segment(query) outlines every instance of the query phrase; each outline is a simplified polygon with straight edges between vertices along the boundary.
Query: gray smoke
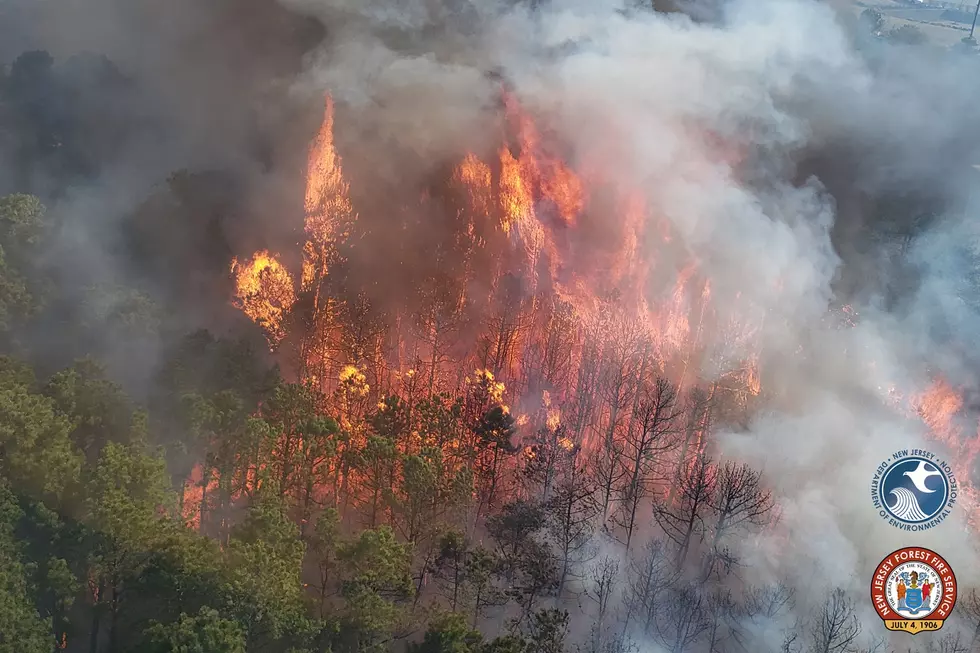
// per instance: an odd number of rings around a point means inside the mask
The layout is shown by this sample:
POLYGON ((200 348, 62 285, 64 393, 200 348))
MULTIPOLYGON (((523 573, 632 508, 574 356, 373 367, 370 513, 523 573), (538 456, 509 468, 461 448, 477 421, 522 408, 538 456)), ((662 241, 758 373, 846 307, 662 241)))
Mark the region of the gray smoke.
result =
MULTIPOLYGON (((978 558, 964 525, 966 500, 938 530, 905 534, 877 518, 868 491, 875 466, 895 450, 923 446, 954 456, 955 451, 928 440, 924 427, 889 405, 887 391, 921 392, 936 373, 968 387, 977 385, 975 357, 969 354, 977 325, 976 236, 969 190, 977 141, 969 109, 979 98, 970 59, 870 43, 860 52, 841 18, 824 4, 795 0, 727 3, 718 22, 697 24, 683 15, 658 15, 616 2, 559 1, 512 8, 501 3, 423 2, 404 3, 284 0, 289 7, 308 12, 336 29, 309 66, 304 84, 329 91, 356 110, 356 133, 376 133, 424 156, 477 147, 494 83, 482 73, 491 69, 509 80, 523 105, 546 121, 578 161, 597 162, 630 186, 642 189, 652 215, 669 221, 682 240, 670 245, 695 261, 712 281, 712 300, 719 309, 746 314, 758 323, 767 401, 746 430, 716 433, 723 454, 760 467, 776 489, 783 516, 778 527, 742 552, 750 562, 744 572, 760 583, 785 578, 803 593, 795 619, 826 599, 830 586, 847 588, 859 608, 866 636, 884 632, 867 599, 870 576, 878 561, 898 547, 918 544, 940 549, 957 571, 961 589, 975 583, 978 558), (899 224, 905 196, 926 189, 941 200, 926 226, 899 224), (737 169, 717 158, 708 132, 751 150, 754 161, 737 169), (861 317, 856 327, 840 330, 828 326, 828 309, 848 301, 861 317), (865 232, 891 230, 909 236, 876 243, 865 232), (914 280, 902 285, 891 277, 898 259, 914 280), (900 198, 894 206, 866 200, 889 195, 900 198)), ((782 640, 767 627, 751 650, 772 650, 782 640)), ((965 437, 975 437, 976 411, 970 413, 965 437)))
MULTIPOLYGON (((648 256, 692 260, 712 282, 712 301, 720 313, 738 313, 760 329, 750 351, 760 350, 766 401, 746 429, 717 432, 720 453, 761 468, 781 504, 781 524, 745 547, 746 573, 760 583, 786 578, 802 595, 797 614, 760 629, 749 650, 776 650, 784 630, 825 599, 829 587, 846 587, 859 607, 866 635, 884 631, 867 598, 871 572, 884 556, 900 546, 922 545, 938 549, 956 570, 961 590, 977 583, 978 559, 960 507, 938 530, 904 534, 877 518, 868 494, 876 464, 900 448, 924 447, 952 454, 926 438, 925 427, 900 415, 886 400, 889 387, 907 394, 923 390, 936 373, 966 387, 978 386, 974 342, 980 305, 975 279, 980 243, 974 221, 972 108, 979 98, 973 60, 868 42, 860 51, 845 22, 825 4, 804 0, 734 0, 711 23, 698 23, 682 14, 656 14, 616 0, 564 0, 527 4, 457 0, 281 0, 286 9, 318 20, 326 36, 299 68, 295 32, 274 30, 244 9, 221 11, 190 2, 170 4, 97 2, 24 4, 17 21, 33 30, 4 55, 41 44, 60 56, 96 48, 153 83, 146 94, 178 139, 136 146, 94 186, 64 200, 57 210, 121 214, 160 172, 182 166, 235 165, 259 188, 244 204, 274 207, 276 198, 302 195, 286 181, 290 166, 266 176, 247 155, 248 135, 265 120, 282 129, 282 116, 253 115, 265 97, 277 108, 330 91, 344 119, 336 138, 354 168, 368 166, 381 179, 413 178, 426 172, 403 162, 438 161, 494 144, 499 126, 494 109, 502 76, 526 108, 552 130, 572 161, 597 165, 643 194, 651 216, 668 221, 680 238, 669 245, 654 245, 648 256), (921 226, 896 222, 906 194, 924 190, 941 201, 921 226), (861 317, 854 329, 831 328, 825 316, 838 303, 850 303, 861 317), (737 163, 718 156, 717 140, 738 145, 744 155, 737 163), (881 243, 866 233, 891 230, 900 235, 881 243), (911 277, 900 284, 892 275, 900 269, 911 277), (900 198, 894 206, 876 200, 886 195, 900 198)), ((99 223, 83 218, 76 231, 78 248, 105 262, 99 223)), ((256 217, 273 232, 288 231, 267 217, 256 217)), ((975 437, 976 411, 965 435, 975 437)), ((101 276, 120 274, 111 264, 101 276)), ((705 378, 719 372, 706 363, 705 378)))
POLYGON ((74 303, 59 308, 67 322, 82 321, 106 335, 103 341, 72 348, 63 336, 64 321, 45 323, 24 337, 55 367, 65 364, 65 358, 92 353, 108 361, 112 374, 137 385, 130 390, 138 394, 157 361, 164 330, 180 331, 205 325, 221 329, 228 325, 227 286, 220 273, 231 253, 256 247, 251 237, 271 239, 299 225, 270 224, 267 216, 281 209, 285 198, 302 198, 302 181, 293 152, 302 152, 312 124, 288 94, 288 86, 301 69, 302 54, 322 36, 322 27, 267 1, 196 3, 117 2, 113 0, 46 2, 11 0, 0 5, 0 58, 11 72, 23 53, 41 49, 51 55, 50 73, 32 72, 27 93, 35 106, 24 112, 42 133, 47 128, 70 140, 27 165, 17 159, 21 150, 34 148, 29 131, 0 136, 0 192, 32 192, 40 195, 57 230, 43 263, 53 270, 54 281, 74 303), (98 325, 115 306, 94 288, 135 287, 153 298, 181 296, 182 311, 157 315, 159 332, 144 334, 120 347, 121 336, 98 325), (139 214, 153 214, 167 232, 143 236, 160 247, 155 257, 131 254, 130 231, 139 214), (189 206, 187 197, 177 197, 167 178, 181 170, 192 175, 221 171, 214 182, 200 181, 189 193, 199 205, 189 206), (234 219, 215 225, 204 224, 216 204, 234 219), (208 256, 206 240, 235 251, 208 256), (84 165, 58 152, 80 152, 84 165))

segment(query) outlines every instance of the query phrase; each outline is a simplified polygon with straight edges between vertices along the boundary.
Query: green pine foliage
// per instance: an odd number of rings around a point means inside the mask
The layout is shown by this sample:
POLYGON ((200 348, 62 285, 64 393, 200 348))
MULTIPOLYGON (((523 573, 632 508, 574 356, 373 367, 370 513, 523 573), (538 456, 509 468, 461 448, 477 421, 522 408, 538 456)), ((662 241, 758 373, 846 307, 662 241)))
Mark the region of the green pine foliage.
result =
MULTIPOLYGON (((128 216, 104 248, 128 253, 81 280, 51 264, 74 226, 57 201, 97 174, 135 127, 112 112, 136 86, 107 59, 92 54, 60 64, 39 50, 0 67, 0 145, 11 144, 19 157, 9 183, 23 192, 0 196, 0 653, 552 653, 885 651, 884 644, 862 632, 845 592, 827 587, 820 601, 797 601, 793 587, 748 572, 743 548, 776 522, 774 500, 760 471, 711 457, 710 429, 746 419, 744 411, 700 387, 682 396, 644 346, 629 352, 601 322, 577 334, 570 303, 539 308, 514 275, 502 275, 494 343, 479 342, 481 366, 511 358, 520 332, 548 330, 521 370, 526 395, 513 397, 490 370, 463 369, 436 379, 456 354, 454 340, 478 340, 476 300, 435 286, 460 284, 475 249, 458 258, 446 242, 425 251, 433 267, 388 293, 413 292, 396 315, 382 315, 350 277, 374 261, 348 242, 351 260, 335 261, 324 294, 299 289, 283 348, 273 355, 255 325, 213 309, 212 331, 200 329, 202 304, 222 306, 231 295, 228 269, 233 247, 223 224, 242 193, 219 172, 179 170, 160 182, 128 216), (429 345, 428 360, 383 332, 390 317, 429 345), (385 347, 399 349, 412 371, 382 370, 385 347), (558 386, 573 388, 546 406, 530 405, 558 386), (524 300, 542 310, 529 320, 524 300), (304 383, 323 372, 333 378, 304 383)), ((856 227, 863 248, 892 252, 902 261, 947 208, 929 193, 912 190, 865 198, 873 215, 856 227)), ((980 309, 980 246, 965 234, 948 275, 963 280, 955 309, 966 331, 980 309)), ((862 44, 920 45, 925 37, 913 26, 892 27, 871 7, 861 14, 862 44)), ((962 586, 963 618, 970 634, 980 633, 980 595, 962 586)), ((881 296, 915 283, 914 267, 897 264, 881 296)), ((967 651, 967 641, 933 639, 928 650, 967 651)), ((386 239, 407 249, 421 245, 393 230, 386 239)), ((475 221, 466 240, 491 238, 475 221)), ((602 310, 616 309, 617 291, 602 299, 602 310)))

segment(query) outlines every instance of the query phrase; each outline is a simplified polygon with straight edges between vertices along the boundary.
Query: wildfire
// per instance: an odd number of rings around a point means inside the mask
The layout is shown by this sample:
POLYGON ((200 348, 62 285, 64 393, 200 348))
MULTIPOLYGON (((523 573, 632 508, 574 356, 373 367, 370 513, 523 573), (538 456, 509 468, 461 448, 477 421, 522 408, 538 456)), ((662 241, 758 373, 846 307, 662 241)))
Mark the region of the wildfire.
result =
POLYGON ((953 422, 956 413, 962 408, 963 402, 956 390, 943 379, 937 379, 932 386, 919 396, 913 399, 913 408, 936 436, 946 444, 953 445, 958 445, 958 431, 953 422))
MULTIPOLYGON (((980 525, 980 497, 975 489, 971 487, 972 473, 980 453, 980 423, 972 434, 966 432, 960 415, 964 402, 960 392, 944 379, 938 378, 923 392, 909 398, 908 405, 914 415, 918 416, 928 428, 930 436, 944 445, 950 452, 949 460, 959 483, 959 501, 968 515, 968 522, 975 527, 980 525)), ((901 398, 897 393, 891 393, 896 397, 901 398)))
MULTIPOLYGON (((682 384, 696 381, 709 354, 701 340, 706 320, 713 319, 710 283, 693 260, 675 257, 663 262, 647 255, 647 244, 661 242, 685 256, 680 239, 663 220, 654 218, 642 192, 612 177, 598 161, 572 167, 511 93, 503 94, 508 135, 493 156, 484 160, 473 153, 464 154, 450 173, 457 233, 445 242, 460 252, 433 252, 436 264, 456 254, 462 262, 448 275, 462 290, 425 289, 438 308, 420 327, 416 307, 399 308, 382 317, 375 339, 361 339, 372 328, 351 309, 360 298, 326 282, 351 250, 356 216, 334 141, 334 103, 327 97, 321 125, 309 148, 302 261, 298 284, 277 256, 263 250, 245 262, 233 261, 236 284, 235 304, 266 329, 273 349, 284 341, 288 314, 302 294, 303 319, 287 321, 308 332, 297 335, 298 375, 348 405, 383 405, 382 389, 398 388, 409 397, 450 387, 461 393, 479 390, 487 400, 503 406, 506 391, 523 407, 529 394, 547 386, 555 394, 555 406, 546 392, 544 408, 515 416, 519 426, 570 429, 561 446, 569 449, 603 430, 626 431, 631 409, 619 407, 616 415, 598 396, 578 407, 568 404, 615 372, 631 378, 624 388, 646 375, 667 373, 682 384), (611 232, 602 248, 592 247, 590 234, 599 229, 611 232), (654 267, 662 285, 652 288, 654 267), (475 342, 460 334, 476 331, 475 342), (464 320, 476 329, 457 329, 464 320), (464 369, 477 371, 464 379, 464 369)), ((730 339, 748 359, 729 364, 727 390, 737 397, 760 392, 760 382, 752 347, 753 331, 735 319, 726 323, 743 333, 730 339)), ((446 275, 441 270, 430 277, 438 284, 446 275)), ((628 406, 625 395, 610 399, 628 406)))
POLYGON ((231 271, 235 278, 235 303, 250 319, 264 327, 273 346, 284 336, 283 319, 296 300, 293 278, 275 256, 266 251, 261 251, 254 254, 248 262, 240 263, 237 258, 232 260, 231 271))
MULTIPOLYGON (((473 154, 469 152, 453 173, 458 185, 470 191, 469 196, 472 203, 469 207, 474 215, 486 216, 491 214, 493 205, 491 186, 492 186, 492 172, 490 167, 473 154)), ((505 231, 509 231, 509 225, 502 225, 505 231)))
POLYGON ((553 203, 559 216, 567 223, 572 224, 583 208, 585 201, 585 189, 582 181, 560 158, 547 155, 543 149, 539 132, 529 116, 522 111, 515 97, 508 93, 504 93, 504 101, 508 116, 516 126, 521 150, 520 159, 513 162, 519 166, 522 178, 537 186, 542 198, 553 203))
MULTIPOLYGON (((334 142, 334 105, 327 97, 321 125, 309 148, 301 270, 288 271, 277 254, 261 251, 230 266, 235 282, 234 304, 265 329, 273 349, 284 343, 288 324, 309 330, 299 346, 300 380, 325 387, 344 429, 354 424, 356 411, 388 410, 387 396, 395 389, 411 401, 450 389, 456 398, 480 397, 478 404, 514 405, 516 426, 533 434, 546 427, 567 452, 626 435, 635 429, 635 401, 644 380, 663 374, 685 390, 697 384, 709 362, 716 379, 708 394, 714 401, 725 392, 744 408, 747 398, 762 392, 759 344, 761 329, 744 315, 719 315, 712 296, 723 292, 685 248, 683 237, 655 215, 643 192, 615 178, 598 162, 567 164, 513 95, 503 95, 510 140, 483 159, 471 152, 461 157, 451 172, 453 235, 444 241, 459 252, 432 251, 434 266, 456 255, 461 264, 429 275, 435 285, 450 277, 458 290, 426 292, 440 308, 419 328, 415 306, 397 306, 371 325, 372 312, 353 312, 353 294, 326 281, 350 251, 357 218, 334 142), (301 320, 287 319, 298 302, 304 309, 301 320), (599 230, 609 239, 600 246, 592 241, 599 230), (664 256, 647 254, 659 244, 664 256), (597 223, 596 214, 614 214, 597 223)), ((951 452, 966 504, 977 505, 972 489, 965 486, 980 448, 980 437, 964 432, 961 394, 947 382, 939 379, 921 395, 902 399, 951 452)), ((201 471, 196 469, 185 499, 190 521, 212 490, 203 486, 201 471)), ((842 308, 842 324, 852 326, 859 316, 849 305, 842 308)), ((723 158, 738 159, 740 151, 720 145, 723 158)), ((699 430, 689 445, 700 452, 704 434, 699 430)), ((401 238, 401 226, 393 219, 389 237, 401 238)))
POLYGON ((467 378, 467 382, 485 389, 488 397, 491 402, 500 403, 503 399, 505 391, 505 384, 495 380, 493 372, 487 369, 477 369, 474 373, 473 380, 467 378))
MULTIPOLYGON (((300 291, 312 294, 313 304, 312 322, 319 326, 330 322, 332 305, 328 298, 321 298, 321 286, 333 263, 343 261, 338 247, 349 238, 351 226, 356 219, 349 196, 349 187, 344 178, 333 140, 334 111, 331 99, 327 96, 320 129, 309 147, 304 230, 306 239, 302 246, 303 259, 300 280, 300 291)), ((293 276, 280 261, 279 256, 263 250, 255 253, 249 261, 243 262, 233 258, 231 269, 235 282, 235 305, 266 330, 271 348, 275 349, 286 335, 284 320, 297 301, 297 289, 293 276)), ((304 347, 302 366, 305 381, 319 381, 319 346, 323 342, 304 347)))
POLYGON ((336 253, 337 244, 348 237, 350 226, 354 219, 353 209, 349 196, 349 186, 344 178, 333 140, 334 110, 332 100, 328 97, 325 102, 324 116, 319 130, 309 149, 307 183, 305 199, 305 231, 307 240, 303 248, 303 262, 302 287, 307 291, 323 280, 336 253))
POLYGON ((367 396, 370 390, 370 386, 366 381, 366 377, 357 367, 350 365, 346 365, 341 371, 338 378, 342 388, 349 393, 361 396, 367 396))
POLYGON ((560 408, 551 405, 550 391, 544 390, 542 397, 542 402, 546 415, 545 423, 547 428, 552 431, 557 430, 561 422, 561 412, 560 408))
POLYGON ((197 464, 192 470, 190 476, 184 482, 181 506, 181 513, 185 524, 190 527, 196 529, 200 527, 202 512, 207 510, 208 497, 215 495, 218 490, 218 477, 212 476, 205 482, 203 465, 197 464))

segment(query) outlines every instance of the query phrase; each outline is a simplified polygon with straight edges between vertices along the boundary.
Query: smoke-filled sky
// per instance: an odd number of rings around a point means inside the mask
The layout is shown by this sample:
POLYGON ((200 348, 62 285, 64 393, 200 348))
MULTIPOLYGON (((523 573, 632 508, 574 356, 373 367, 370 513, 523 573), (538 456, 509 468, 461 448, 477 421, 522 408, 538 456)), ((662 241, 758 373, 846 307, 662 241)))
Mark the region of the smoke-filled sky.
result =
MULTIPOLYGON (((649 254, 669 258, 678 247, 712 280, 712 302, 722 311, 741 313, 761 326, 763 383, 771 399, 743 433, 718 433, 721 452, 760 467, 778 492, 784 522, 773 539, 750 551, 754 577, 793 577, 802 586, 841 585, 853 589, 868 629, 880 627, 865 597, 871 573, 881 558, 901 545, 924 545, 937 549, 955 568, 961 587, 979 582, 977 559, 966 533, 962 508, 936 530, 906 535, 877 518, 868 491, 876 464, 898 448, 925 445, 924 430, 885 407, 884 390, 921 391, 936 372, 970 389, 977 387, 977 288, 970 285, 978 241, 970 190, 980 174, 972 169, 977 142, 972 108, 980 98, 974 61, 929 50, 858 42, 847 21, 819 2, 803 0, 734 1, 724 5, 715 22, 697 24, 682 14, 651 14, 612 0, 571 0, 517 4, 463 0, 299 0, 214 2, 59 1, 6 3, 0 11, 0 58, 9 62, 24 49, 47 48, 58 62, 85 50, 105 54, 141 87, 136 109, 159 126, 159 134, 138 133, 94 181, 51 203, 53 211, 72 216, 71 245, 80 259, 102 262, 101 277, 124 274, 102 245, 110 240, 115 217, 131 209, 172 169, 231 168, 245 188, 240 222, 227 227, 244 251, 262 239, 288 239, 302 192, 303 145, 312 132, 323 91, 330 90, 338 105, 337 143, 355 186, 400 187, 417 182, 445 161, 492 147, 497 137, 499 79, 505 79, 525 108, 545 125, 567 161, 596 168, 641 193, 653 212, 672 226, 679 239, 649 254), (924 196, 940 217, 908 238, 879 235, 908 228, 895 214, 924 196), (827 308, 850 302, 860 315, 856 328, 827 329, 827 308)), ((965 433, 975 437, 975 416, 965 433)), ((210 319, 196 306, 194 319, 210 319)))
POLYGON ((631 11, 618 2, 556 2, 510 8, 484 3, 405 3, 290 0, 289 6, 320 18, 325 25, 343 25, 311 60, 301 85, 330 89, 339 101, 355 108, 360 124, 356 135, 434 157, 480 146, 494 92, 493 70, 509 81, 527 108, 546 117, 573 161, 596 163, 641 192, 681 236, 682 245, 712 280, 712 302, 751 314, 762 322, 764 384, 773 396, 770 409, 757 416, 746 433, 720 434, 723 452, 754 462, 781 491, 785 528, 750 570, 762 580, 771 574, 788 575, 806 585, 843 584, 863 596, 874 564, 891 550, 907 544, 940 545, 967 585, 976 566, 959 510, 938 532, 905 535, 880 521, 871 509, 868 488, 875 465, 900 447, 923 444, 924 430, 885 409, 880 398, 891 385, 907 392, 929 385, 929 373, 944 372, 960 383, 972 383, 974 371, 965 368, 962 345, 939 335, 950 319, 967 332, 977 317, 964 302, 963 267, 943 264, 954 244, 963 245, 976 136, 969 123, 977 86, 969 80, 973 62, 874 44, 861 54, 841 18, 820 2, 729 2, 719 23, 695 24, 684 16, 631 11), (944 219, 910 245, 915 281, 894 289, 889 247, 865 236, 866 225, 898 219, 866 199, 916 194, 940 196, 944 219), (841 331, 821 328, 836 290, 862 314, 858 327, 841 331), (749 162, 740 166, 717 155, 717 138, 751 154, 749 162))

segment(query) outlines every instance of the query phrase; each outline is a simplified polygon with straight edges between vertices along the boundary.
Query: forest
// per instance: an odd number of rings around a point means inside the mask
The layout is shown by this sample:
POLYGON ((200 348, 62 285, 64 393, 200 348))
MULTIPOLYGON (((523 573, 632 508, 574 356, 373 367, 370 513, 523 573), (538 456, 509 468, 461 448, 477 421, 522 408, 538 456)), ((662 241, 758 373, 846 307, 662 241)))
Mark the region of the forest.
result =
MULTIPOLYGON (((800 526, 784 488, 811 480, 723 447, 719 437, 754 433, 760 417, 778 414, 781 376, 764 349, 780 350, 756 306, 795 281, 780 271, 778 285, 727 295, 726 279, 702 262, 696 234, 664 219, 607 175, 570 165, 520 91, 489 75, 498 127, 490 144, 460 152, 403 184, 426 187, 398 208, 387 203, 392 186, 364 183, 365 164, 343 123, 357 115, 326 89, 303 99, 284 155, 260 136, 246 138, 251 166, 192 162, 160 171, 168 156, 133 156, 134 143, 165 142, 179 125, 150 110, 141 80, 103 54, 58 55, 37 48, 14 55, 0 74, 0 611, 0 653, 703 653, 971 653, 980 642, 980 581, 962 568, 955 624, 912 639, 892 639, 870 610, 865 579, 796 553, 800 526), (256 168, 291 179, 278 210, 293 217, 249 235, 247 183, 256 168), (119 191, 124 169, 146 163, 148 182, 119 191)), ((914 244, 953 210, 951 178, 911 184, 908 175, 871 189, 856 182, 849 148, 829 139, 799 157, 796 170, 821 175, 841 217, 826 237, 844 266, 811 328, 834 339, 862 320, 848 301, 873 287, 877 308, 902 314, 928 279, 916 262, 914 244), (864 266, 870 250, 882 253, 873 281, 864 266)), ((976 416, 965 371, 948 382, 937 376, 900 410, 956 461, 965 511, 971 508, 976 416)), ((690 170, 724 164, 766 205, 766 148, 719 131, 690 170)), ((838 28, 871 69, 888 75, 891 48, 925 48, 921 43, 878 42, 861 18, 838 28)), ((974 151, 954 134, 937 146, 947 166, 967 169, 974 151)), ((791 341, 805 365, 820 365, 822 336, 791 341)), ((323 35, 300 19, 283 32, 296 42, 315 42, 323 35)), ((967 250, 956 282, 970 285, 980 256, 967 250)), ((927 55, 964 66, 956 51, 927 55)), ((731 265, 756 269, 745 255, 731 265)), ((959 312, 941 325, 955 330, 959 312)))

